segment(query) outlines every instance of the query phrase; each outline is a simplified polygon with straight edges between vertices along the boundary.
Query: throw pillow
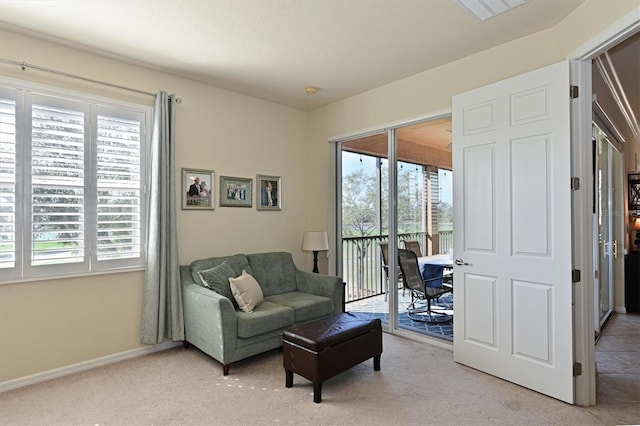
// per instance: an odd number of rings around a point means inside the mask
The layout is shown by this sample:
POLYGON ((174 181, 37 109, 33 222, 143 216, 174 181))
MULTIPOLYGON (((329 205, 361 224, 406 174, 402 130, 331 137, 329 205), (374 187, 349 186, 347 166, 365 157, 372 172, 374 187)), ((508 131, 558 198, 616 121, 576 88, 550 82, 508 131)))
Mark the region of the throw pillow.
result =
POLYGON ((223 263, 213 268, 198 272, 204 285, 217 293, 230 299, 236 310, 238 306, 230 288, 228 278, 235 277, 236 273, 228 262, 224 261, 223 263))
POLYGON ((242 273, 238 278, 229 278, 230 287, 233 295, 241 310, 248 313, 252 313, 255 307, 256 306, 263 302, 263 293, 258 282, 256 281, 254 277, 247 273, 244 269, 242 273))

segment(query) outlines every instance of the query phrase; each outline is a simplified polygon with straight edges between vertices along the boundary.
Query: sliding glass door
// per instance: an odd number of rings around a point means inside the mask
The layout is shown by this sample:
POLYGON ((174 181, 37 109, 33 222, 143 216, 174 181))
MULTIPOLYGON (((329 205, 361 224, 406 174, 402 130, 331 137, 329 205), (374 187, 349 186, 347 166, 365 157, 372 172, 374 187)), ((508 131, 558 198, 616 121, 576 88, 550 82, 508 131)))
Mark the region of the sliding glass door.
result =
MULTIPOLYGON (((447 257, 452 251, 451 141, 450 136, 450 117, 409 124, 336 142, 337 241, 341 242, 338 255, 341 260, 337 273, 342 276, 346 284, 346 307, 348 311, 365 313, 380 318, 389 330, 404 330, 452 340, 452 320, 433 325, 407 317, 407 308, 412 300, 411 292, 403 288, 404 280, 398 265, 397 249, 412 249, 421 260, 434 256, 447 257), (442 137, 435 141, 438 132, 442 137)), ((433 304, 450 302, 443 307, 453 313, 452 301, 444 297, 433 304)))
POLYGON ((337 168, 340 172, 337 177, 339 198, 338 211, 341 220, 336 241, 341 241, 342 261, 341 274, 346 284, 346 299, 348 310, 363 312, 382 319, 384 323, 388 323, 389 301, 389 288, 394 285, 395 278, 389 275, 389 249, 388 144, 388 133, 384 131, 343 142, 337 145, 337 168))
POLYGON ((596 218, 597 239, 594 243, 597 249, 598 256, 596 260, 597 278, 595 282, 594 300, 595 304, 595 326, 596 336, 600 333, 602 327, 614 310, 615 261, 619 255, 619 242, 615 233, 616 214, 615 167, 621 160, 621 155, 617 150, 614 144, 601 125, 594 123, 593 128, 593 135, 596 153, 596 218))

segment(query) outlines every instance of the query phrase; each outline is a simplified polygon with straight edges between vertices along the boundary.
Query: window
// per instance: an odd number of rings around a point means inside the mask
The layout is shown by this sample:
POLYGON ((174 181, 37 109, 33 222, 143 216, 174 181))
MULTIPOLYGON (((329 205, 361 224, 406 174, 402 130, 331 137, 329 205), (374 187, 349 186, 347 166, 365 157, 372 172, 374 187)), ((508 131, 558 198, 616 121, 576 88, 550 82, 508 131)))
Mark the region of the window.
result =
POLYGON ((88 98, 84 96, 30 87, 4 86, 0 85, 0 281, 16 280, 57 275, 79 274, 142 266, 144 258, 145 224, 144 168, 148 122, 151 111, 149 107, 88 98))

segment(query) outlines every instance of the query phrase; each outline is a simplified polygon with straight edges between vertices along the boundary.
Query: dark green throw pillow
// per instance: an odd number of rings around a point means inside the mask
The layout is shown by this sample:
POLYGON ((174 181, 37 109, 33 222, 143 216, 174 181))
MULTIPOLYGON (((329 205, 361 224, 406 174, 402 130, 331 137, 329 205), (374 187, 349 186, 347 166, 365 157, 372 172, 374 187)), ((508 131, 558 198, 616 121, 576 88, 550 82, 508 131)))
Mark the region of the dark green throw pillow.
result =
POLYGON ((228 298, 233 303, 235 310, 240 309, 231 291, 230 287, 229 278, 235 278, 236 275, 233 269, 229 263, 225 261, 221 264, 213 268, 198 272, 202 280, 204 285, 219 294, 228 298))

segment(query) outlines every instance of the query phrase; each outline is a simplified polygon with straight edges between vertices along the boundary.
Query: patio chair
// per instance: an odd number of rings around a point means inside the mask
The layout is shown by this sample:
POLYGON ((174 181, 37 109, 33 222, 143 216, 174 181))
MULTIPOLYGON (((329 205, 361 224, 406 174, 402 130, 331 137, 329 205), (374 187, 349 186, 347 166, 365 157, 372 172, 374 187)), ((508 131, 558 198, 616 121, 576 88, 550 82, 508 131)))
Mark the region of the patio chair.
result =
POLYGON ((448 321, 453 317, 443 312, 439 312, 432 310, 432 301, 447 293, 452 293, 452 285, 447 280, 443 273, 444 267, 437 265, 428 265, 431 267, 425 269, 423 274, 420 270, 416 254, 409 250, 403 249, 398 249, 398 260, 399 266, 403 275, 403 286, 411 292, 411 303, 407 308, 407 314, 411 320, 430 323, 444 322, 448 321), (415 306, 418 301, 426 301, 426 308, 415 306))
MULTIPOLYGON (((388 241, 380 241, 378 243, 381 252, 382 266, 384 270, 386 282, 385 301, 387 300, 387 296, 389 287, 389 276, 388 257, 389 249, 388 245, 388 241)), ((398 281, 402 281, 402 275, 399 266, 397 270, 398 281)))
POLYGON ((415 240, 404 240, 404 243, 405 249, 409 250, 416 254, 417 257, 422 257, 421 247, 419 241, 415 240))

